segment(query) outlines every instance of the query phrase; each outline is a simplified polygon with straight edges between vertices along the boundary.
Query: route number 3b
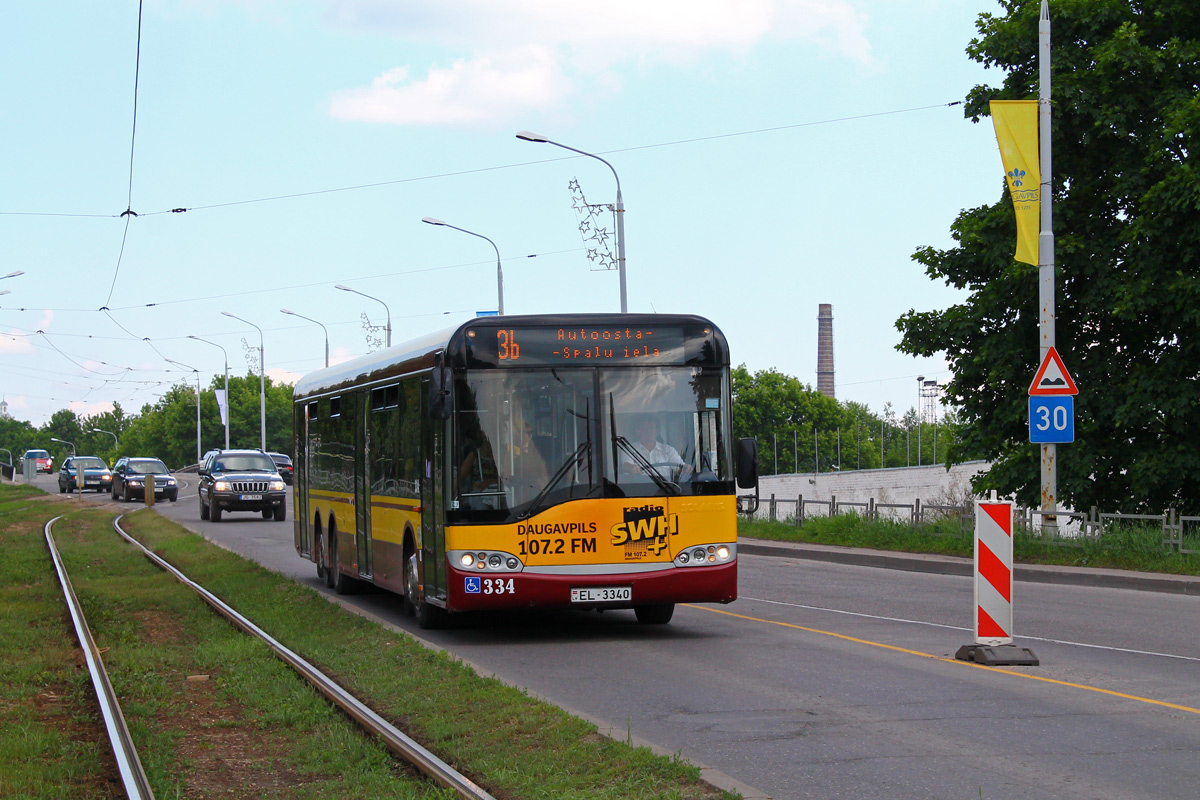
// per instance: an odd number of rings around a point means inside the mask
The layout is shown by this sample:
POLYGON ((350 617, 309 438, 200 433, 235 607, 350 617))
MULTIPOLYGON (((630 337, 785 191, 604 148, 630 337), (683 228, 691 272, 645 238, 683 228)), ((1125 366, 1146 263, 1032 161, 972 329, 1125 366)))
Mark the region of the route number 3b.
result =
POLYGON ((1070 443, 1074 441, 1073 396, 1029 396, 1029 442, 1034 443, 1070 443))

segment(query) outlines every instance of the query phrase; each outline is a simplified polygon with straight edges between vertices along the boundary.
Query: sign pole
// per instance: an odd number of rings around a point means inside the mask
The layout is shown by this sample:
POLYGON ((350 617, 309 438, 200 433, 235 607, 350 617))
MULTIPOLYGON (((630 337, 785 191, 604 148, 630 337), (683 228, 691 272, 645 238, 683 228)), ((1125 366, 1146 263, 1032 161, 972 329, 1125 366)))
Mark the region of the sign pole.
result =
MULTIPOLYGON (((1039 166, 1041 183, 1039 194, 1040 206, 1039 265, 1040 342, 1039 363, 1044 363, 1050 350, 1056 346, 1055 327, 1055 260, 1052 218, 1051 165, 1051 89, 1050 56, 1051 28, 1048 0, 1042 0, 1039 27, 1039 166)), ((1040 445, 1041 509, 1045 512, 1055 512, 1057 503, 1057 444, 1044 442, 1040 445)), ((1043 523, 1049 526, 1056 525, 1056 518, 1052 515, 1043 515, 1043 523)))

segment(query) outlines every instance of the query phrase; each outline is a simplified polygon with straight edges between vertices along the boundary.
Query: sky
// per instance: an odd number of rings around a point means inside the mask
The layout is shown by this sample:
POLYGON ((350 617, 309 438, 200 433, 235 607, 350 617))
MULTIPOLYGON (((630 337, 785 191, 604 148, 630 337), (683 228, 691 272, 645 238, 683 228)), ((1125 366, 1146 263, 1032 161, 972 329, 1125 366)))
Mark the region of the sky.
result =
POLYGON ((602 259, 613 248, 611 212, 599 208, 607 237, 584 239, 576 206, 612 204, 619 180, 624 203, 628 309, 633 312, 700 313, 726 333, 734 365, 781 371, 816 387, 818 306, 833 304, 837 399, 900 412, 918 404, 917 378, 950 380, 946 361, 901 355, 895 321, 909 310, 940 310, 964 299, 911 260, 918 247, 950 248, 950 225, 961 210, 995 202, 1005 190, 992 126, 964 120, 960 102, 974 85, 1002 82, 964 54, 980 12, 1001 13, 996 0, 610 0, 604 3, 519 0, 143 0, 126 0, 8 4, 0 32, 0 276, 0 315, 0 392, 11 416, 41 425, 62 407, 87 417, 120 406, 133 414, 181 381, 208 387, 214 375, 256 373, 260 342, 268 377, 290 383, 324 364, 326 334, 332 364, 367 353, 389 316, 395 344, 497 309, 497 249, 507 314, 620 311, 619 276, 602 259), (524 129, 611 163, 549 144, 519 140, 524 129), (492 240, 445 228, 421 223, 430 216, 492 240))

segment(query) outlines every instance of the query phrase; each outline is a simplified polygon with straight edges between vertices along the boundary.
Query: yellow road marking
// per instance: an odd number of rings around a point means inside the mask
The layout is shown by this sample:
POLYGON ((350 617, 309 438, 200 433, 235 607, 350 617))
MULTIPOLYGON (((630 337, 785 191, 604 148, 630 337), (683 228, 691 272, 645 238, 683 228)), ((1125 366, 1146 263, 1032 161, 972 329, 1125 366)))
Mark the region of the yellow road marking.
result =
POLYGON ((824 630, 783 622, 759 618, 710 607, 687 604, 682 604, 686 607, 746 620, 785 627, 835 638, 851 642, 944 662, 1071 688, 1088 691, 1196 714, 1200 714, 1200 709, 1087 685, 1074 683, 961 660, 859 638, 824 630))

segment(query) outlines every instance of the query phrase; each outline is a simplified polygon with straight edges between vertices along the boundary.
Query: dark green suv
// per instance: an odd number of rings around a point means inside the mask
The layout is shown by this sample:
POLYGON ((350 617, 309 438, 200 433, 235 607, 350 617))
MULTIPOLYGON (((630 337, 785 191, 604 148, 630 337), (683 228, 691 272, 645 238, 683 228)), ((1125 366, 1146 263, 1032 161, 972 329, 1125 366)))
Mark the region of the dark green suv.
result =
POLYGON ((224 512, 231 511, 260 512, 264 519, 286 520, 286 491, 284 482, 271 458, 262 450, 220 450, 208 454, 199 470, 199 485, 200 519, 219 522, 224 512))

